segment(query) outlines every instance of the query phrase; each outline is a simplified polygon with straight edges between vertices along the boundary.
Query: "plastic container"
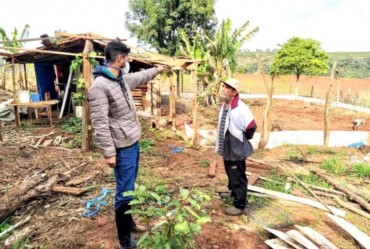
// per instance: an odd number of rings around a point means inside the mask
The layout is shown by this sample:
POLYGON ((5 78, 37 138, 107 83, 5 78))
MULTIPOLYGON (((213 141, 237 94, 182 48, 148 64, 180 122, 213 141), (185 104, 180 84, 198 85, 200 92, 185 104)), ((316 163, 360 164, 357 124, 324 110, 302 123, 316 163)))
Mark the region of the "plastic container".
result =
POLYGON ((41 97, 40 94, 31 94, 31 102, 40 102, 41 101, 41 97))
POLYGON ((19 90, 18 97, 18 102, 21 103, 29 103, 30 101, 30 92, 27 90, 19 90))

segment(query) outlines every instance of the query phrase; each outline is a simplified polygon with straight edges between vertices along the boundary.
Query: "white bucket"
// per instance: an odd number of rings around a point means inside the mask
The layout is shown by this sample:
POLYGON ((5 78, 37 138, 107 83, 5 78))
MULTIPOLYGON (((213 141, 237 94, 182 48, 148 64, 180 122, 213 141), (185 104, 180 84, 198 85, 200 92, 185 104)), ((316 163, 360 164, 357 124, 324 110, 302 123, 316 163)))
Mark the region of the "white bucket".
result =
POLYGON ((18 97, 18 102, 21 103, 29 103, 30 101, 30 91, 26 90, 19 90, 18 97))
POLYGON ((75 114, 77 118, 82 118, 83 112, 83 106, 76 106, 75 109, 75 114))

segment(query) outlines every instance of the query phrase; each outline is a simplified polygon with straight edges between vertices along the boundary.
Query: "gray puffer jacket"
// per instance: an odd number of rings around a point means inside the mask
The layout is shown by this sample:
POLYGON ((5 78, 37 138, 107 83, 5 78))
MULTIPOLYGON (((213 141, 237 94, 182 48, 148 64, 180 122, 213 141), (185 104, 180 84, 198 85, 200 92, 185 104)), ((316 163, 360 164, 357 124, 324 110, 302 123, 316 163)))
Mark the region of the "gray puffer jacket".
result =
POLYGON ((119 78, 115 77, 106 67, 98 66, 94 71, 95 80, 89 90, 88 97, 93 127, 98 145, 104 157, 111 157, 116 155, 116 148, 121 148, 129 146, 133 144, 139 140, 141 135, 141 128, 136 113, 133 99, 131 94, 131 90, 142 84, 144 84, 155 77, 159 72, 154 68, 143 71, 122 76, 124 84, 120 85, 119 78), (125 90, 127 94, 124 94, 125 90))

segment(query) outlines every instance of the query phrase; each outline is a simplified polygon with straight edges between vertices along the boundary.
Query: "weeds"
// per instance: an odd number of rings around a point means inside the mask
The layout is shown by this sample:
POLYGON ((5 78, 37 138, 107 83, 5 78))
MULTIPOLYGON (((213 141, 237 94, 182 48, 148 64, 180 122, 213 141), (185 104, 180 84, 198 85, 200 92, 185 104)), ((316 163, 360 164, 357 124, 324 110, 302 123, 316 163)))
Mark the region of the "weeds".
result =
POLYGON ((62 129, 65 133, 74 134, 81 134, 82 130, 82 119, 80 118, 70 118, 62 125, 62 129))
POLYGON ((140 152, 150 153, 152 151, 154 144, 154 140, 152 139, 145 139, 147 140, 140 141, 140 152))
POLYGON ((207 159, 198 159, 196 160, 198 165, 198 166, 202 168, 206 168, 209 167, 210 163, 211 162, 207 159))
POLYGON ((66 148, 71 149, 77 148, 81 148, 82 144, 82 140, 81 136, 77 136, 75 137, 74 137, 68 141, 65 145, 66 148))
POLYGON ((366 163, 355 163, 357 164, 353 165, 353 171, 356 176, 361 177, 370 177, 370 164, 366 163))
MULTIPOLYGON (((313 185, 320 187, 327 188, 331 188, 331 185, 324 180, 317 176, 313 174, 310 174, 306 175, 296 175, 299 179, 308 184, 313 185)), ((298 184, 299 186, 301 185, 299 184, 298 184)))
POLYGON ((320 165, 320 167, 326 171, 326 172, 339 175, 343 175, 344 174, 348 171, 346 167, 339 158, 335 157, 325 161, 325 162, 320 165))

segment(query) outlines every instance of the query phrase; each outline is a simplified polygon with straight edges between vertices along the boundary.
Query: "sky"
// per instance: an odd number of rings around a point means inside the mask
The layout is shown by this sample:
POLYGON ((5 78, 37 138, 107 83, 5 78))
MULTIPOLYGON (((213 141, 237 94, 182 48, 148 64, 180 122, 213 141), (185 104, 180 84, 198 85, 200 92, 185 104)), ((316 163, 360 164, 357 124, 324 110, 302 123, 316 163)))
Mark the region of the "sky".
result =
MULTIPOLYGON (((233 0, 217 0, 215 6, 218 22, 229 17, 232 21, 234 28, 238 28, 246 21, 250 20, 250 28, 259 27, 260 31, 242 47, 254 51, 258 49, 275 49, 293 36, 304 38, 312 38, 320 42, 322 48, 328 52, 370 51, 370 36, 367 32, 367 26, 370 22, 370 14, 366 13, 370 10, 370 1, 365 0, 233 0)), ((91 32, 111 38, 128 38, 128 43, 135 45, 136 41, 125 28, 125 14, 128 9, 128 0, 65 0, 61 1, 49 0, 14 0, 10 1, 2 1, 0 8, 0 24, 9 34, 15 26, 20 30, 27 24, 31 25, 29 38, 36 38, 45 33, 52 37, 57 29, 71 33, 84 33, 91 32)), ((37 47, 41 43, 27 43, 27 47, 37 47)))

